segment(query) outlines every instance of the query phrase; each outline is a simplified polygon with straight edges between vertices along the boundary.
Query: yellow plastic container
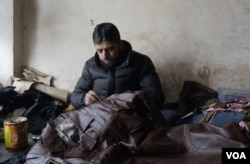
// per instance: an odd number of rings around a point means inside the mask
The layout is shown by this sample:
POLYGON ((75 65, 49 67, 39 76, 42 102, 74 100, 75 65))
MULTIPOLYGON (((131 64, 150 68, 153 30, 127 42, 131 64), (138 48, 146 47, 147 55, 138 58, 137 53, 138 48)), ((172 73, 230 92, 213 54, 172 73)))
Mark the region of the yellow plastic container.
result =
POLYGON ((15 118, 11 118, 4 121, 4 131, 5 145, 6 149, 11 150, 18 150, 26 148, 28 145, 28 127, 27 118, 25 117, 13 117, 15 118))

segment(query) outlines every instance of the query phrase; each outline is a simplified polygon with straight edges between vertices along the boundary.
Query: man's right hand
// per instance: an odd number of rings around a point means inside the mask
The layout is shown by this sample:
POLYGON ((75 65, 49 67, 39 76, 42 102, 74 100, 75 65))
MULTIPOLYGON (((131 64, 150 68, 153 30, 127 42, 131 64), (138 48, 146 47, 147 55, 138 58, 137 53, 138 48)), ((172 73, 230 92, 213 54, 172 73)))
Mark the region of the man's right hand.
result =
POLYGON ((101 100, 101 98, 92 90, 91 90, 88 92, 87 93, 85 96, 85 105, 87 105, 87 106, 91 104, 95 103, 101 100))

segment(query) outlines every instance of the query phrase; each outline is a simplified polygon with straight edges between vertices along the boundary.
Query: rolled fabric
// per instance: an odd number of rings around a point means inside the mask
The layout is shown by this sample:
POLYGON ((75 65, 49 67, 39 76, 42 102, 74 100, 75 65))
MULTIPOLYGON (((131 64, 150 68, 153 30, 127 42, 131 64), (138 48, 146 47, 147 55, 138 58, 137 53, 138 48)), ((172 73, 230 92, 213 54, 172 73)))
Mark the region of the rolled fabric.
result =
POLYGON ((13 86, 15 87, 15 91, 21 94, 25 93, 23 92, 30 89, 31 87, 35 82, 33 81, 28 81, 24 79, 20 78, 14 77, 14 81, 12 85, 13 86))
POLYGON ((27 65, 24 69, 23 67, 23 75, 26 80, 30 81, 39 82, 49 86, 51 86, 52 76, 50 75, 48 75, 35 69, 31 67, 27 67, 27 65))
POLYGON ((38 90, 48 95, 64 102, 67 103, 69 102, 70 92, 66 90, 60 89, 53 87, 47 86, 43 84, 36 83, 32 85, 31 88, 38 90))

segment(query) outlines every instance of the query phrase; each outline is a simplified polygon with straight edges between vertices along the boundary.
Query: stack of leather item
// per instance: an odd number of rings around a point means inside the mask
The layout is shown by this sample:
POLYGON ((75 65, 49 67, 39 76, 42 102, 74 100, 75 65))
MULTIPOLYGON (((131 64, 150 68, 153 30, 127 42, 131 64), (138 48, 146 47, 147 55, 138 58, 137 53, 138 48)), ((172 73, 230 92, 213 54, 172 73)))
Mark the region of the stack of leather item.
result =
POLYGON ((154 118, 152 114, 152 109, 148 103, 148 101, 142 94, 134 93, 123 93, 112 99, 99 102, 75 111, 62 114, 47 125, 43 132, 39 141, 31 148, 26 157, 26 164, 39 163, 110 163, 155 163, 159 164, 172 163, 182 163, 186 161, 190 163, 221 163, 221 151, 222 147, 233 147, 244 148, 248 147, 249 141, 239 128, 234 124, 229 124, 223 127, 217 127, 210 124, 185 124, 172 127, 164 126, 160 127, 154 126, 154 118))

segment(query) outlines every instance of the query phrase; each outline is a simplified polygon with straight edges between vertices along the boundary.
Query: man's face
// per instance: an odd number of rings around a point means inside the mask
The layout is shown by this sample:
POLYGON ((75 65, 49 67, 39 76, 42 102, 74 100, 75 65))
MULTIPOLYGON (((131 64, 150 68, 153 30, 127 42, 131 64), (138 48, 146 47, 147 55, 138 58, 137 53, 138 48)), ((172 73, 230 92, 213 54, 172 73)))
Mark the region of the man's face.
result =
POLYGON ((113 65, 120 52, 122 48, 122 43, 121 41, 119 42, 104 41, 99 44, 97 44, 95 45, 96 49, 98 55, 100 60, 106 64, 106 65, 111 66, 113 65))

